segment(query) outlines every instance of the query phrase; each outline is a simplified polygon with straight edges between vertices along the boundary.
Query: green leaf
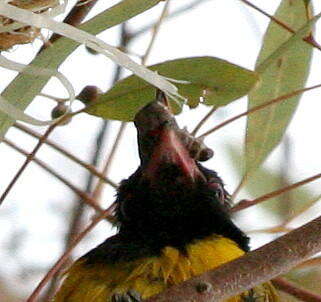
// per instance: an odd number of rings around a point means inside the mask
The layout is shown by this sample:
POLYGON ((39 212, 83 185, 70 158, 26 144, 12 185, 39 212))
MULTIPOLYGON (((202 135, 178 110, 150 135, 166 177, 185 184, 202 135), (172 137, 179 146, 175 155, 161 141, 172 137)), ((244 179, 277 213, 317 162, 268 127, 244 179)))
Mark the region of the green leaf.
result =
MULTIPOLYGON (((189 84, 176 84, 179 90, 179 93, 188 99, 188 105, 193 108, 197 106, 200 102, 200 97, 204 96, 204 104, 209 105, 223 106, 247 94, 258 80, 257 74, 251 71, 217 58, 211 57, 195 57, 191 58, 183 58, 165 62, 148 67, 152 70, 157 70, 159 74, 173 79, 189 81, 189 84)), ((130 76, 123 80, 118 82, 114 87, 104 94, 100 96, 95 104, 89 106, 86 112, 106 119, 114 119, 126 121, 131 121, 139 110, 154 99, 155 95, 155 88, 150 85, 136 76, 130 76)), ((174 112, 179 113, 181 108, 173 102, 174 112)))
MULTIPOLYGON (((319 264, 315 264, 315 266, 313 267, 300 268, 300 266, 296 268, 295 268, 283 276, 285 277, 291 282, 293 282, 298 285, 299 288, 302 288, 316 294, 320 295, 321 293, 320 283, 321 283, 320 268, 319 264)), ((295 299, 291 300, 287 299, 282 301, 292 302, 291 301, 297 302, 302 301, 302 300, 295 299)))
MULTIPOLYGON (((79 26, 79 28, 91 34, 95 35, 107 29, 126 21, 131 18, 149 9, 159 3, 162 0, 125 0, 106 10, 79 26)), ((50 78, 46 76, 19 74, 8 86, 3 93, 2 96, 8 100, 12 104, 18 107, 19 109, 24 110, 42 89, 46 84, 50 78)), ((64 61, 79 45, 79 43, 69 39, 62 37, 51 46, 42 51, 33 61, 31 64, 40 67, 53 69, 57 69, 64 61)), ((0 112, 0 137, 3 137, 7 130, 15 122, 10 117, 0 112)))
MULTIPOLYGON (((291 218, 301 213, 316 203, 320 198, 320 194, 314 193, 305 186, 300 186, 300 187, 270 199, 257 205, 257 207, 267 210, 282 220, 291 218)), ((287 184, 291 184, 295 182, 294 180, 286 179, 281 175, 281 171, 276 171, 261 165, 246 182, 243 188, 252 198, 256 198, 270 192, 280 189, 287 184)), ((226 153, 231 162, 233 167, 239 178, 243 175, 243 170, 245 167, 241 167, 242 159, 242 154, 240 150, 229 143, 226 147, 226 153)))
MULTIPOLYGON (((295 1, 283 0, 280 5, 275 15, 276 18, 289 26, 297 32, 293 35, 272 21, 269 26, 265 35, 262 48, 257 61, 256 70, 261 74, 261 81, 249 95, 249 108, 259 105, 277 97, 298 89, 302 89, 306 82, 310 66, 312 47, 300 39, 306 34, 308 34, 312 23, 316 21, 319 16, 309 21, 310 12, 307 9, 305 1, 301 0, 295 1)), ((253 172, 267 157, 279 143, 289 124, 299 102, 300 96, 297 96, 258 111, 248 116, 246 139, 246 173, 253 172)))

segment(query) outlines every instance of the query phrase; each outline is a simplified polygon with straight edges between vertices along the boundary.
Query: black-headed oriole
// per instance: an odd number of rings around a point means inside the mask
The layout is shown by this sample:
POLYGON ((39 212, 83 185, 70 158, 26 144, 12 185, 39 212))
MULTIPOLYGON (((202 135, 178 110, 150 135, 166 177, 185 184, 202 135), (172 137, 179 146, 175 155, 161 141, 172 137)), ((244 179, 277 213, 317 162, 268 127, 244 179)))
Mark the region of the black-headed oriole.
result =
MULTIPOLYGON (((118 233, 101 244, 76 261, 70 268, 64 281, 53 302, 135 302, 159 293, 170 286, 179 283, 241 256, 249 249, 248 238, 230 219, 226 205, 228 195, 223 186, 222 181, 215 172, 207 169, 191 156, 188 145, 169 110, 159 98, 164 98, 163 94, 158 94, 158 99, 144 108, 136 115, 135 122, 138 132, 138 139, 141 164, 134 174, 122 182, 118 190, 116 216, 118 223, 118 233)), ((265 283, 241 295, 230 298, 229 302, 240 302, 251 301, 256 302, 279 301, 277 293, 270 283, 265 283)))

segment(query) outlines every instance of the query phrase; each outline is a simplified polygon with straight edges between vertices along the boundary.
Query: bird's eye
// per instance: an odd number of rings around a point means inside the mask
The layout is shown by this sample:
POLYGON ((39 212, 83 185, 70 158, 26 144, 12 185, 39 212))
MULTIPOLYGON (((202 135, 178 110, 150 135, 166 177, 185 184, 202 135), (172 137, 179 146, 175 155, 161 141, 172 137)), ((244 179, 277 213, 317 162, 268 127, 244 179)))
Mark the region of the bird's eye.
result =
POLYGON ((214 191, 215 196, 217 200, 221 202, 222 204, 225 203, 226 195, 224 190, 222 184, 221 184, 217 182, 213 179, 210 179, 208 183, 209 188, 214 191))

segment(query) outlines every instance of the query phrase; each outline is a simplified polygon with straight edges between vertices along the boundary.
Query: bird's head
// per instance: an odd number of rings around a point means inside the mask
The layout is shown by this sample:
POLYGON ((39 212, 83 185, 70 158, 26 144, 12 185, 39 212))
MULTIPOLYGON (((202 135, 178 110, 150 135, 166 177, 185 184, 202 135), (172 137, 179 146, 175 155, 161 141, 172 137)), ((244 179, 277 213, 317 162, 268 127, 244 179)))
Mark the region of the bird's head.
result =
POLYGON ((192 154, 190 137, 178 127, 174 117, 164 100, 165 96, 159 92, 156 100, 142 109, 135 117, 135 123, 138 133, 138 141, 141 164, 135 173, 128 179, 122 182, 118 192, 116 215, 120 226, 120 232, 132 234, 146 241, 152 238, 157 238, 154 244, 161 246, 166 244, 181 246, 192 240, 215 233, 229 237, 238 237, 234 233, 239 231, 231 221, 228 215, 228 205, 229 195, 224 188, 222 180, 218 177, 217 173, 202 166, 192 154))

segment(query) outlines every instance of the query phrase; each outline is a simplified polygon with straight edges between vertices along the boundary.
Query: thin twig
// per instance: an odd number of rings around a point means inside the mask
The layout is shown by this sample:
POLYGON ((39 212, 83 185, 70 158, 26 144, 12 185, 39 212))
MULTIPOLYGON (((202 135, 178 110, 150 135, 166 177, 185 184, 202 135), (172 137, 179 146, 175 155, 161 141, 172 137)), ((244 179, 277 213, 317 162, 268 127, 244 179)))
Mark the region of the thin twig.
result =
POLYGON ((298 211, 289 216, 283 224, 284 226, 289 224, 290 223, 295 219, 299 217, 300 215, 304 213, 316 204, 321 198, 321 194, 319 194, 319 195, 315 197, 311 200, 308 201, 310 202, 305 203, 303 207, 298 211))
MULTIPOLYGON (((163 8, 160 16, 158 21, 157 22, 154 26, 154 30, 151 38, 144 55, 142 56, 142 60, 141 65, 145 65, 148 58, 150 54, 155 41, 160 29, 162 23, 168 11, 170 0, 167 0, 163 8)), ((124 122, 123 121, 120 128, 110 154, 107 158, 104 166, 103 173, 105 175, 107 175, 110 164, 111 164, 121 139, 125 130, 126 123, 124 122)), ((102 190, 102 183, 100 182, 99 181, 93 193, 93 196, 95 200, 97 200, 102 190)), ((132 37, 131 35, 126 35, 127 38, 125 46, 129 42, 132 37)))
MULTIPOLYGON (((283 169, 288 169, 290 166, 290 161, 289 163, 290 157, 289 138, 285 138, 284 151, 285 152, 284 157, 281 161, 285 168, 282 169, 281 178, 280 180, 283 185, 282 188, 286 190, 283 193, 282 189, 280 189, 281 191, 276 195, 282 194, 283 200, 279 200, 280 205, 283 204, 282 208, 287 207, 286 213, 285 213, 287 217, 282 223, 282 224, 275 228, 275 232, 283 232, 281 231, 277 231, 277 229, 291 229, 286 227, 286 226, 290 221, 289 213, 291 212, 289 207, 291 206, 292 200, 291 190, 292 186, 288 184, 286 171, 283 169), (286 205, 284 205, 283 199, 287 201, 286 205)), ((243 177, 240 184, 239 185, 236 190, 233 194, 231 200, 234 201, 237 195, 241 189, 246 183, 250 173, 246 173, 243 177)), ((264 232, 264 230, 259 230, 257 231, 253 231, 256 232, 264 232)), ((272 232, 274 228, 271 228, 271 232, 272 232)), ((244 200, 241 202, 245 202, 244 200)))
MULTIPOLYGON (((65 156, 71 160, 82 166, 82 167, 86 169, 92 174, 100 179, 104 182, 110 185, 115 188, 118 188, 117 184, 101 173, 96 169, 94 165, 90 164, 88 164, 80 159, 57 144, 48 138, 45 142, 45 143, 64 155, 65 156)), ((41 135, 29 128, 19 123, 15 123, 14 126, 16 128, 36 138, 40 139, 41 135)))
POLYGON ((231 118, 214 127, 201 135, 197 138, 203 138, 210 134, 211 134, 216 131, 230 123, 242 117, 247 115, 252 114, 257 111, 264 109, 264 108, 272 105, 286 100, 290 98, 308 91, 319 88, 321 87, 321 83, 313 86, 293 91, 287 94, 278 97, 264 103, 260 105, 255 106, 250 109, 231 118))
POLYGON ((153 27, 153 33, 147 48, 144 55, 142 56, 142 60, 141 64, 144 65, 146 64, 147 59, 149 56, 151 52, 153 46, 155 42, 157 36, 159 32, 161 26, 168 12, 170 1, 171 0, 167 0, 164 6, 160 16, 157 22, 153 27))
POLYGON ((217 107, 213 106, 213 108, 211 108, 207 114, 202 118, 196 126, 191 133, 191 135, 195 136, 199 130, 205 123, 215 112, 217 109, 217 107))
POLYGON ((247 234, 260 233, 268 233, 272 234, 279 233, 287 233, 295 229, 293 228, 287 227, 282 224, 274 227, 269 228, 257 229, 251 230, 246 232, 247 234))
MULTIPOLYGON (((74 206, 70 214, 71 218, 69 228, 67 234, 65 238, 65 246, 64 251, 67 251, 71 245, 75 237, 82 231, 83 227, 83 219, 85 208, 85 204, 77 200, 74 202, 74 206)), ((71 253, 69 256, 56 272, 56 273, 50 281, 50 283, 42 299, 44 302, 51 301, 59 285, 60 278, 60 274, 72 261, 71 253)), ((105 133, 97 138, 95 146, 96 146, 92 154, 92 157, 90 161, 90 166, 94 167, 97 166, 100 153, 103 143, 103 138, 105 137, 105 133)), ((90 194, 93 181, 94 181, 94 173, 88 173, 88 178, 84 192, 90 194)), ((95 203, 99 204, 96 199, 92 197, 95 203)), ((106 122, 106 129, 109 124, 106 122)))
MULTIPOLYGON (((77 26, 81 24, 81 23, 85 18, 93 7, 98 1, 99 0, 92 0, 82 5, 74 5, 74 6, 69 13, 62 22, 75 26, 77 26)), ((51 37, 48 44, 53 43, 61 37, 61 35, 54 33, 51 37)))
MULTIPOLYGON (((71 216, 71 223, 70 223, 65 242, 65 251, 67 251, 74 239, 81 231, 83 227, 83 218, 85 207, 83 203, 76 202, 73 210, 71 216)), ((97 166, 102 153, 103 153, 104 140, 106 140, 106 135, 108 131, 111 122, 107 120, 103 120, 95 138, 94 151, 92 154, 90 161, 92 167, 97 166)), ((44 296, 44 301, 50 301, 55 293, 59 284, 60 272, 64 270, 64 268, 68 266, 71 261, 71 253, 66 261, 60 267, 56 272, 55 276, 50 280, 50 284, 47 291, 44 296)), ((120 47, 125 48, 130 40, 130 36, 127 29, 126 23, 123 23, 121 27, 120 40, 120 47)), ((94 178, 92 173, 89 173, 87 179, 85 192, 90 193, 92 189, 94 178)), ((120 78, 122 69, 119 65, 116 65, 114 75, 112 81, 112 85, 120 78)), ((97 199, 95 197, 92 193, 92 198, 99 204, 97 199)))
POLYGON ((58 272, 60 268, 70 256, 70 255, 72 251, 76 246, 94 227, 101 221, 109 216, 110 216, 111 209, 110 208, 106 210, 103 213, 97 217, 89 224, 87 228, 76 236, 70 246, 64 253, 41 281, 33 292, 27 300, 26 302, 35 302, 37 298, 42 290, 53 276, 58 272))
MULTIPOLYGON (((321 223, 321 217, 318 218, 299 228, 291 232, 256 250, 252 251, 237 259, 222 265, 215 269, 177 285, 171 287, 158 295, 146 300, 146 302, 174 302, 193 301, 197 302, 218 301, 224 301, 231 297, 238 295, 247 290, 287 272, 303 261, 321 251, 321 239, 320 235, 321 223), (201 284, 205 284, 207 289, 201 292, 198 290, 201 284)), ((320 302, 321 300, 313 300, 320 302)))
MULTIPOLYGON (((290 185, 289 180, 290 171, 293 169, 292 164, 292 147, 291 149, 292 142, 289 136, 287 134, 283 139, 283 152, 282 157, 279 161, 281 169, 279 177, 279 183, 281 187, 287 187, 290 185)), ((285 226, 292 212, 294 198, 292 190, 288 190, 283 194, 279 197, 278 208, 278 214, 282 217, 283 221, 282 225, 285 226)))
POLYGON ((273 283, 278 289, 283 291, 291 295, 296 298, 306 302, 320 302, 321 300, 321 296, 317 294, 311 292, 305 289, 299 287, 295 284, 289 281, 284 278, 279 277, 272 280, 273 283))
MULTIPOLYGON (((99 213, 105 212, 104 211, 104 209, 103 209, 87 194, 72 184, 66 179, 44 163, 44 162, 34 157, 33 156, 32 161, 39 165, 39 166, 58 179, 63 183, 82 199, 85 202, 99 213)), ((11 141, 7 139, 4 138, 3 141, 5 143, 12 148, 27 157, 29 156, 29 153, 19 147, 11 141)))
MULTIPOLYGON (((164 21, 168 21, 173 18, 178 16, 191 10, 196 8, 198 6, 210 0, 196 0, 191 3, 176 10, 166 16, 165 17, 164 21)), ((152 29, 155 25, 154 21, 153 23, 147 25, 133 33, 133 39, 134 39, 147 32, 152 29)))
POLYGON ((233 207, 232 207, 230 211, 232 212, 236 212, 247 208, 279 195, 294 189, 303 185, 311 182, 320 178, 321 178, 321 173, 320 173, 308 178, 277 190, 273 191, 253 200, 243 200, 241 201, 233 207))
MULTIPOLYGON (((108 157, 107 158, 103 168, 103 172, 101 172, 105 175, 108 175, 108 173, 110 166, 114 159, 114 158, 119 146, 119 144, 123 136, 127 124, 126 122, 122 122, 121 124, 114 143, 112 147, 111 151, 108 157)), ((103 186, 104 183, 100 180, 93 191, 92 195, 94 199, 94 200, 99 201, 103 186)))
POLYGON ((234 191, 231 196, 231 203, 234 203, 234 201, 241 190, 246 183, 248 178, 247 179, 248 175, 244 175, 241 180, 240 182, 234 191))
POLYGON ((28 165, 33 159, 35 155, 40 148, 53 130, 54 130, 57 124, 52 124, 54 125, 49 126, 45 133, 44 134, 39 140, 37 144, 33 150, 30 154, 26 155, 26 160, 13 178, 9 184, 0 198, 0 205, 2 204, 6 197, 21 175, 28 165))
MULTIPOLYGON (((249 6, 260 12, 262 14, 269 18, 274 22, 289 32, 293 34, 294 34, 297 32, 280 20, 269 14, 255 5, 249 1, 245 0, 240 0, 240 1, 249 6)), ((311 37, 313 36, 309 36, 302 39, 302 40, 321 51, 321 46, 311 37)))

